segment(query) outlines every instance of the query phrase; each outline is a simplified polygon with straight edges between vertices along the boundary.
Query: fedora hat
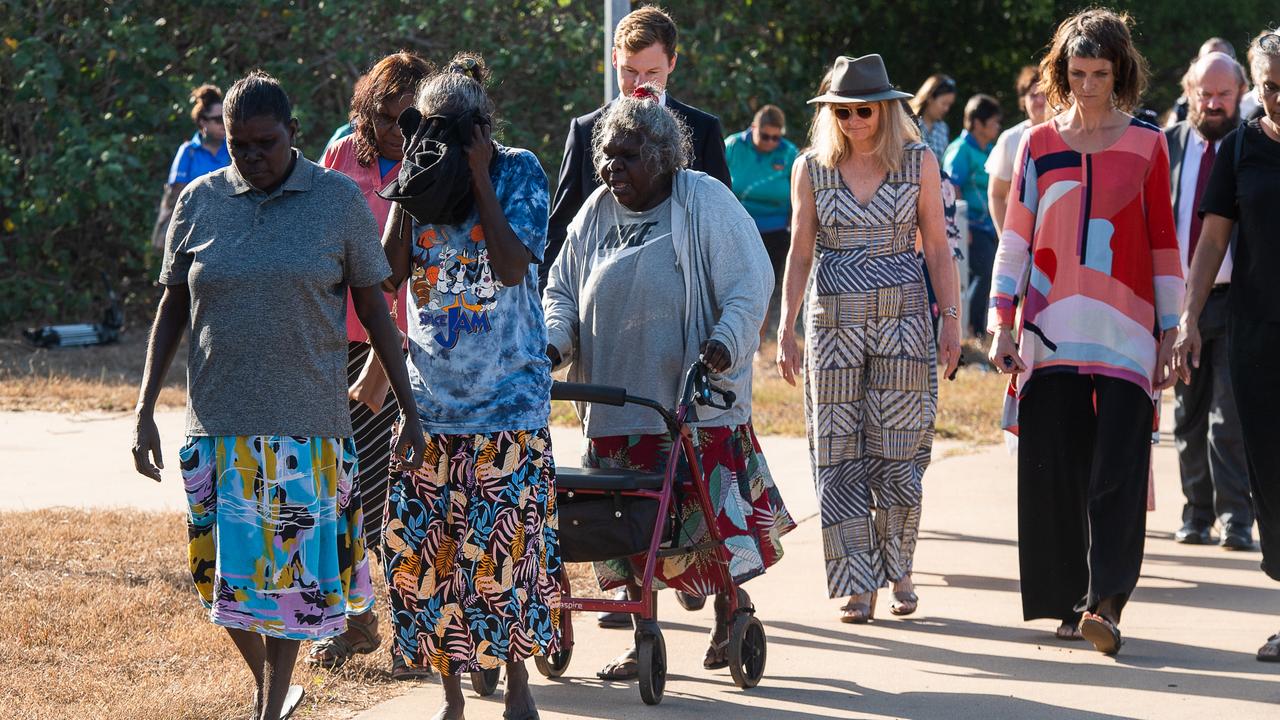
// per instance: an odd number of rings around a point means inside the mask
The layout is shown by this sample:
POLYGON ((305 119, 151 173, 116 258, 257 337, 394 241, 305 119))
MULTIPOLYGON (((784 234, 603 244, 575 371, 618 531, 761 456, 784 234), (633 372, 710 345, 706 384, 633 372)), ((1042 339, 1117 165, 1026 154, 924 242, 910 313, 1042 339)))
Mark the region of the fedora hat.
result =
POLYGON ((830 89, 824 94, 806 101, 810 104, 819 103, 852 103, 911 98, 912 95, 896 90, 890 82, 882 59, 879 54, 871 54, 856 58, 841 56, 837 58, 832 68, 830 89))

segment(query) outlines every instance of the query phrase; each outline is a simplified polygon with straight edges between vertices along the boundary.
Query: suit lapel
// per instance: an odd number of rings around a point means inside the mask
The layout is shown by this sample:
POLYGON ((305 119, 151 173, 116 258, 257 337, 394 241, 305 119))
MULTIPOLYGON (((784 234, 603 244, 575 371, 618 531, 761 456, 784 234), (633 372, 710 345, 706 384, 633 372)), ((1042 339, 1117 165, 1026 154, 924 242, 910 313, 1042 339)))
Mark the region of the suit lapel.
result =
POLYGON ((1176 147, 1171 149, 1171 159, 1173 171, 1172 184, 1174 197, 1173 202, 1173 207, 1175 218, 1178 216, 1181 198, 1181 186, 1182 176, 1186 168, 1185 158, 1190 136, 1191 129, 1189 123, 1180 123, 1177 130, 1174 134, 1176 147))

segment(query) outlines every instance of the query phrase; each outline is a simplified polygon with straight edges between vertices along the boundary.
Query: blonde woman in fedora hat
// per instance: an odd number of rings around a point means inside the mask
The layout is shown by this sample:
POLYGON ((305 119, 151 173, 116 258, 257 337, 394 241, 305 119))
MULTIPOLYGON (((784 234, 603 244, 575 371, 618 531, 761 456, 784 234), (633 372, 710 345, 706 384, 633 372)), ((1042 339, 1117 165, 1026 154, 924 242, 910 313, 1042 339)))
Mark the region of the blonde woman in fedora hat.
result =
POLYGON ((792 240, 784 278, 783 315, 778 337, 778 368, 784 379, 793 385, 803 369, 811 458, 820 505, 829 596, 850 598, 842 610, 841 621, 861 624, 873 619, 877 589, 892 583, 894 615, 910 615, 918 605, 911 574, 919 523, 923 474, 929 462, 936 410, 935 347, 919 242, 944 317, 937 350, 950 377, 959 361, 958 278, 946 238, 940 172, 936 161, 900 102, 911 95, 893 89, 879 55, 839 57, 833 66, 829 91, 808 101, 820 107, 811 133, 812 148, 797 160, 792 179, 792 240), (813 273, 805 320, 806 354, 800 350, 794 326, 811 269, 813 273))

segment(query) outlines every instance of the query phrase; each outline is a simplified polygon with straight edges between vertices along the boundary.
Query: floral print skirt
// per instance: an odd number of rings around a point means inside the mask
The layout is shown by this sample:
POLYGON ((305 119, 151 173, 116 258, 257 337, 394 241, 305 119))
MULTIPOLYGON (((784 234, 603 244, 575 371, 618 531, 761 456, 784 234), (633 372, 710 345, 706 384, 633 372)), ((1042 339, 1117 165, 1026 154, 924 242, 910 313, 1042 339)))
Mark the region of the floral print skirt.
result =
POLYGON ((550 432, 545 429, 469 435, 427 435, 422 467, 411 473, 393 473, 384 526, 382 558, 388 584, 397 648, 410 667, 431 666, 444 676, 495 668, 505 663, 558 651, 561 565, 557 537, 554 472, 550 432))
POLYGON ((214 624, 284 639, 317 639, 340 634, 345 628, 347 615, 369 611, 374 601, 362 530, 361 508, 350 493, 357 463, 354 442, 339 438, 270 436, 191 436, 179 452, 188 505, 188 550, 190 569, 198 592, 214 624))
MULTIPOLYGON (((796 527, 774 483, 750 422, 736 427, 701 427, 694 430, 703 475, 708 487, 716 524, 730 553, 730 574, 738 584, 764 573, 784 555, 780 537, 796 527)), ((663 473, 673 445, 670 436, 665 434, 592 437, 582 464, 587 467, 624 468, 663 473)), ((717 550, 713 547, 657 559, 654 588, 670 587, 700 597, 725 591, 717 566, 717 550)), ((680 544, 701 544, 709 537, 706 520, 694 488, 687 487, 676 513, 681 525, 680 544)), ((645 556, 637 556, 593 564, 601 589, 612 589, 643 576, 645 556)), ((678 478, 689 483, 687 467, 682 460, 678 478)))

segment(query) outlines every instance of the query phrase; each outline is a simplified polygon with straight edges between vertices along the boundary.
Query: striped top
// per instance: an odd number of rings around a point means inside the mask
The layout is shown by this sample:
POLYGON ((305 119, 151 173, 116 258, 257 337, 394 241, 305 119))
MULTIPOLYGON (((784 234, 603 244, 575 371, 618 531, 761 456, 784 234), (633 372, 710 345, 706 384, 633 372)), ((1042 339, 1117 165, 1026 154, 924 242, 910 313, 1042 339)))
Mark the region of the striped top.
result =
POLYGON ((1104 375, 1130 381, 1151 392, 1160 332, 1176 327, 1184 290, 1171 202, 1168 149, 1161 131, 1135 118, 1119 140, 1099 153, 1080 153, 1067 146, 1054 121, 1028 129, 1021 143, 1012 183, 1014 188, 996 258, 988 324, 993 333, 1002 325, 1019 328, 1019 348, 1028 370, 1015 380, 1016 399, 1032 376, 1054 371, 1104 375))

